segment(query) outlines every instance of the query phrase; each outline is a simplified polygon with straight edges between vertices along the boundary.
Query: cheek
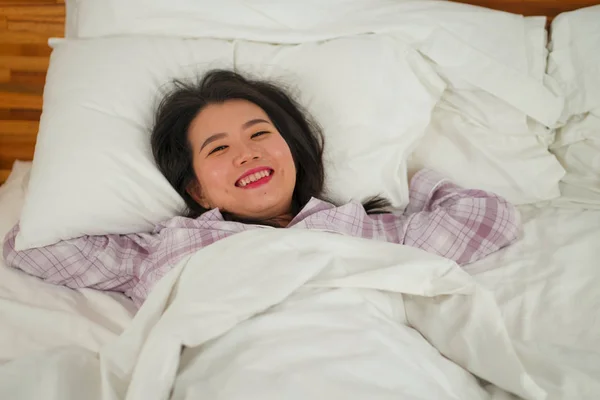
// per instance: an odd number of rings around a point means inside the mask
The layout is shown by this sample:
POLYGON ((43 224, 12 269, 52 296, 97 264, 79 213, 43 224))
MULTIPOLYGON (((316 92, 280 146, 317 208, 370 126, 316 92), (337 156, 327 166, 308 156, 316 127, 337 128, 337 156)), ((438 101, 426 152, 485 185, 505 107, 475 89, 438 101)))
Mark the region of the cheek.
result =
POLYGON ((194 167, 200 186, 204 193, 209 195, 224 191, 229 193, 230 189, 227 187, 229 172, 229 168, 220 160, 207 160, 205 161, 195 163, 194 167))
POLYGON ((272 154, 276 157, 281 164, 289 169, 291 166, 295 170, 293 157, 289 148, 287 144, 283 138, 277 143, 276 143, 272 150, 272 154))

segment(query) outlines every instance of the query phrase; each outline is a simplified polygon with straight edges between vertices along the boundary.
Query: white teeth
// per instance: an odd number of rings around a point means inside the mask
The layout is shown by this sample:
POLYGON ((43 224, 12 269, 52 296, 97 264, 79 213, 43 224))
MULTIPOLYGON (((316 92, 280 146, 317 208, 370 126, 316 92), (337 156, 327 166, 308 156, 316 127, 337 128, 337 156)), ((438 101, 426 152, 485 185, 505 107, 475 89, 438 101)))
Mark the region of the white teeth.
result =
POLYGON ((264 170, 259 172, 258 172, 244 178, 239 181, 239 187, 243 187, 262 178, 272 175, 270 170, 264 170))

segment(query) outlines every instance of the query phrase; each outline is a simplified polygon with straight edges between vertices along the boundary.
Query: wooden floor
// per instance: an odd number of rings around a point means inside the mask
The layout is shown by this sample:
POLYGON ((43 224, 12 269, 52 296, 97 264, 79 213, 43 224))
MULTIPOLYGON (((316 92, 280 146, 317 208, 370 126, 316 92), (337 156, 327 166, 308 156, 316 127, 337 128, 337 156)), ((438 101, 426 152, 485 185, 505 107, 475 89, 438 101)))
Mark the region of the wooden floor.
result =
POLYGON ((0 183, 5 180, 15 159, 28 160, 32 159, 42 106, 42 95, 49 58, 51 51, 47 44, 48 37, 63 37, 65 13, 64 0, 26 0, 14 1, 0 0, 0 183))

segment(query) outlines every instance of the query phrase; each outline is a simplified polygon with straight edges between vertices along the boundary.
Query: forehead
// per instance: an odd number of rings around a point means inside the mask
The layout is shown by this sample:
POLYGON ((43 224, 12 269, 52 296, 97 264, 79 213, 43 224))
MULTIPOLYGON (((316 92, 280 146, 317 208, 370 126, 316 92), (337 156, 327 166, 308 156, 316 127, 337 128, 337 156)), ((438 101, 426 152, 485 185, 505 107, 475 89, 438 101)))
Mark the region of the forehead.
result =
POLYGON ((194 119, 190 127, 190 134, 195 136, 199 135, 203 136, 218 133, 227 133, 232 134, 240 131, 243 124, 253 119, 264 119, 270 122, 267 114, 260 107, 253 103, 245 100, 238 100, 236 99, 217 104, 212 104, 205 107, 194 119))

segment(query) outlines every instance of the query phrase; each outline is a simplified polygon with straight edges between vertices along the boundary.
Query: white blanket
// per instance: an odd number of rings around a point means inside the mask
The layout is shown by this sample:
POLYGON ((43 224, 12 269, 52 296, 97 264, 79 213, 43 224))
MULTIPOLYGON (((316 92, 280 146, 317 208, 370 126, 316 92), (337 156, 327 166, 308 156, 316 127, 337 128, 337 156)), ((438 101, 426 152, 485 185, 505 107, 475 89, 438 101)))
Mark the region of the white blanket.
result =
POLYGON ((263 229, 238 234, 209 246, 185 260, 159 283, 124 334, 97 354, 77 348, 61 349, 0 365, 0 398, 21 400, 167 399, 283 399, 461 399, 511 398, 507 391, 527 399, 594 398, 587 395, 600 393, 600 382, 557 365, 548 365, 535 349, 528 349, 509 337, 492 295, 452 262, 413 248, 342 236, 325 232, 263 229), (555 378, 569 383, 569 393, 547 393, 542 386, 555 378))

